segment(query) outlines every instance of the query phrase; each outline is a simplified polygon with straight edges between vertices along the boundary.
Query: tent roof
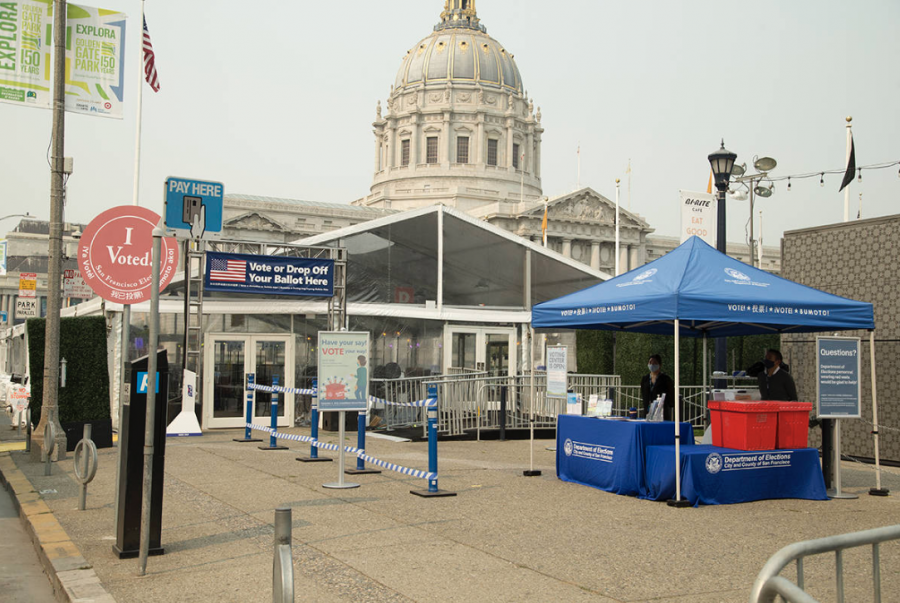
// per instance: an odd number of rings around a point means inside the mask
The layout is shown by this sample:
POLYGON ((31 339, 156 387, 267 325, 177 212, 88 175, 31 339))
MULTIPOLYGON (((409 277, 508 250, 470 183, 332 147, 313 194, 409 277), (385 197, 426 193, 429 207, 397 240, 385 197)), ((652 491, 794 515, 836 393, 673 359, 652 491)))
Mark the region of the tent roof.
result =
POLYGON ((671 335, 675 319, 680 319, 681 334, 688 336, 721 336, 868 329, 874 329, 873 304, 852 300, 827 293, 790 281, 745 264, 717 251, 697 237, 693 237, 670 253, 646 265, 600 284, 535 306, 531 314, 534 328, 555 328, 624 330, 671 335))

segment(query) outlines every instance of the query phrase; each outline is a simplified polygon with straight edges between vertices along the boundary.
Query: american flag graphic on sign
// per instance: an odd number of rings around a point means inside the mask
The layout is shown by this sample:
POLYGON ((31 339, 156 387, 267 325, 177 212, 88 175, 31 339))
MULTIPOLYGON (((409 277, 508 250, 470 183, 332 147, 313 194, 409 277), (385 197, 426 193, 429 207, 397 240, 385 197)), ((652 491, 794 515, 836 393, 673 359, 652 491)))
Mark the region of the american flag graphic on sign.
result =
POLYGON ((145 78, 148 83, 154 92, 158 92, 160 88, 158 77, 155 65, 155 54, 152 45, 145 17, 143 23, 143 54, 145 78))
POLYGON ((246 282, 246 261, 236 260, 227 260, 223 258, 210 258, 209 275, 210 281, 225 282, 237 282, 242 283, 246 282))

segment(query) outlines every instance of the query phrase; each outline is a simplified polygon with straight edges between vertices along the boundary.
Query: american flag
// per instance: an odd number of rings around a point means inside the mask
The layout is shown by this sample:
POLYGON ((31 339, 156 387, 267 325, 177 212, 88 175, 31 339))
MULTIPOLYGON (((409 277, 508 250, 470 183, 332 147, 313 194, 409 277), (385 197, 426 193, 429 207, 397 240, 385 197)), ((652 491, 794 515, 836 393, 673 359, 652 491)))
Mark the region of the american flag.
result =
POLYGON ((155 65, 155 54, 153 49, 146 20, 144 17, 143 26, 143 54, 145 78, 148 83, 154 92, 158 92, 160 87, 157 73, 155 65))
POLYGON ((246 282, 246 261, 234 260, 227 260, 223 258, 210 258, 209 276, 210 281, 227 282, 238 282, 242 283, 246 282))

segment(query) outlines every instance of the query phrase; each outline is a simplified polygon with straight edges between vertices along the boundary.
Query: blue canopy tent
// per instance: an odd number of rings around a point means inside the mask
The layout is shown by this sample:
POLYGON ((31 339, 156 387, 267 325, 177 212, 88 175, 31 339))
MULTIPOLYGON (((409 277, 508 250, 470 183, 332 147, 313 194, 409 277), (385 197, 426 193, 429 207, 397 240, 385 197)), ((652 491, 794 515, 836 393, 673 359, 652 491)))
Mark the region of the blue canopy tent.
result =
MULTIPOLYGON (((863 329, 872 331, 871 344, 874 359, 874 314, 872 304, 848 299, 801 285, 750 266, 717 251, 698 237, 693 237, 670 253, 644 266, 584 290, 536 305, 532 310, 532 328, 597 329, 675 335, 675 392, 680 391, 679 358, 679 337, 714 337, 777 333, 813 332, 863 329)), ((676 403, 676 468, 680 466, 679 428, 680 414, 676 403)), ((873 408, 877 425, 877 409, 873 361, 872 367, 873 408)), ((680 499, 680 475, 676 475, 676 501, 680 499)), ((876 434, 876 461, 878 455, 876 434)))

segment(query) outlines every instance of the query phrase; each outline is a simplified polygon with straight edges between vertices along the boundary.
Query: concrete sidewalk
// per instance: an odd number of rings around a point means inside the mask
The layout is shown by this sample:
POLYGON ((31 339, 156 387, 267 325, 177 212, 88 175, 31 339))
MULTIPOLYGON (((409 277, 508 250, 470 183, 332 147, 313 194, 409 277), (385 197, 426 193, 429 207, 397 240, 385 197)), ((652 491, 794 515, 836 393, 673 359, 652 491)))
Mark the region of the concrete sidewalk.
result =
MULTIPOLYGON (((893 496, 879 499, 865 494, 874 483, 873 469, 845 462, 844 490, 861 494, 858 500, 819 502, 795 500, 767 501, 739 505, 679 509, 559 481, 555 476, 554 453, 545 449, 550 442, 538 440, 534 456, 542 477, 523 478, 529 457, 528 441, 441 441, 440 446, 440 488, 458 492, 455 498, 423 499, 409 494, 426 483, 394 472, 345 478, 363 484, 356 490, 324 490, 322 483, 337 481, 337 463, 303 464, 294 459, 309 448, 292 442, 290 452, 265 452, 255 445, 231 442, 243 432, 229 431, 167 441, 163 539, 166 555, 149 558, 147 576, 138 577, 138 560, 119 560, 114 554, 115 449, 100 450, 100 469, 89 489, 88 510, 79 513, 71 458, 55 466, 51 477, 17 450, 0 454, 0 469, 8 483, 28 481, 27 503, 47 507, 40 520, 57 524, 109 595, 122 602, 221 601, 271 601, 274 508, 287 505, 293 509, 293 551, 296 601, 336 602, 383 601, 666 601, 708 603, 747 601, 754 578, 772 553, 792 542, 893 524, 900 522, 900 469, 885 470, 884 479, 893 496)), ((367 452, 377 458, 415 469, 427 469, 427 443, 368 439, 367 452)), ((870 550, 845 552, 847 601, 871 600, 870 550)), ((834 590, 833 555, 806 562, 806 584, 812 596, 827 600, 834 590)), ((884 601, 900 600, 900 542, 881 547, 884 601)), ((322 439, 336 443, 336 435, 326 433, 322 439)), ((92 601, 111 601, 101 592, 92 601)), ((355 433, 344 443, 355 445, 355 433)))

